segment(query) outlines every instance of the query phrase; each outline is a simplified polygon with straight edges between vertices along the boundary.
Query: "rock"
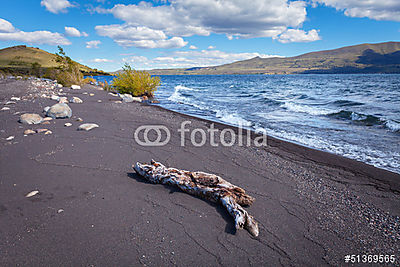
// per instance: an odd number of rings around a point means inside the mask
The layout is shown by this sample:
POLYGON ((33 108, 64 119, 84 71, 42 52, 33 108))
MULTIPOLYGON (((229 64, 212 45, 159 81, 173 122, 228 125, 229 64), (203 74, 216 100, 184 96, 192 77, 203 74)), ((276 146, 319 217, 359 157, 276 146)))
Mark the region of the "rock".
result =
POLYGON ((117 97, 119 95, 111 92, 107 93, 112 96, 117 97))
POLYGON ((57 213, 61 213, 65 211, 63 209, 59 209, 57 212, 57 213))
POLYGON ((4 104, 7 105, 16 104, 16 102, 12 101, 8 101, 4 104))
POLYGON ((151 103, 155 103, 156 104, 160 103, 160 101, 156 100, 152 100, 151 103))
POLYGON ((40 192, 37 190, 33 190, 35 191, 32 191, 25 196, 26 197, 28 198, 34 196, 38 194, 40 192))
POLYGON ((4 107, 0 110, 3 111, 10 110, 10 108, 8 107, 4 107))
POLYGON ((89 96, 94 96, 94 93, 90 93, 89 96))
POLYGON ((40 124, 44 125, 49 125, 51 123, 49 121, 45 121, 40 124))
POLYGON ((26 113, 27 114, 22 114, 20 117, 19 122, 25 124, 40 124, 43 120, 43 119, 40 115, 36 114, 26 113))
POLYGON ((85 95, 89 94, 86 92, 81 93, 84 95, 85 95))
POLYGON ((68 103, 68 101, 67 97, 60 97, 59 99, 59 103, 68 103))
POLYGON ((65 127, 69 127, 72 126, 72 123, 65 123, 64 125, 65 127))
POLYGON ((76 90, 78 90, 82 88, 78 85, 71 85, 71 89, 76 90))
POLYGON ((14 139, 16 137, 14 136, 10 136, 5 139, 8 141, 10 141, 14 139))
POLYGON ((71 103, 77 103, 78 104, 83 103, 83 99, 82 101, 81 99, 77 97, 73 97, 68 101, 71 103))
POLYGON ((44 113, 48 113, 46 112, 51 108, 48 106, 46 106, 43 110, 44 113))
POLYGON ((61 84, 57 84, 58 89, 59 88, 62 88, 64 86, 61 84))
POLYGON ((42 121, 50 121, 54 119, 50 117, 46 117, 42 119, 44 120, 42 121))
POLYGON ((44 133, 46 135, 52 134, 52 131, 49 130, 44 133))
POLYGON ((28 129, 24 131, 24 135, 31 135, 36 133, 34 130, 28 129))
POLYGON ((96 102, 101 103, 102 103, 102 100, 99 100, 96 102))
POLYGON ((84 120, 81 118, 77 118, 76 121, 81 122, 84 120))
POLYGON ((47 129, 39 128, 41 129, 36 129, 36 133, 39 133, 46 132, 49 130, 47 129))
POLYGON ((56 95, 52 95, 51 98, 52 100, 59 101, 60 97, 56 95))
POLYGON ((139 97, 133 97, 132 95, 128 94, 124 94, 119 96, 121 97, 123 102, 128 103, 130 103, 134 101, 138 102, 142 102, 142 99, 139 97))
POLYGON ((116 101, 112 101, 115 103, 124 103, 122 101, 118 100, 116 101))
POLYGON ((144 100, 148 100, 148 97, 146 96, 142 96, 143 101, 144 100))
POLYGON ((70 107, 67 104, 63 103, 59 103, 50 107, 46 114, 49 118, 50 117, 54 119, 69 118, 72 116, 72 111, 70 107))
POLYGON ((86 124, 81 124, 78 128, 78 130, 83 130, 88 131, 95 128, 100 127, 96 124, 92 123, 84 123, 86 124))
POLYGON ((22 100, 18 97, 11 97, 10 100, 15 101, 19 101, 22 100))

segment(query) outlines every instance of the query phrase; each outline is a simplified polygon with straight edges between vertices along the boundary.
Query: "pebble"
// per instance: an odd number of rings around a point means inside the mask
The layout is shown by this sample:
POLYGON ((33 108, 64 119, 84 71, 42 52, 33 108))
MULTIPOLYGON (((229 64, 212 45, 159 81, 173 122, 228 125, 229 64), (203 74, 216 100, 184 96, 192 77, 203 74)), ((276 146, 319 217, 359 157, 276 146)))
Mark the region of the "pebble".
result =
POLYGON ((24 131, 24 135, 31 135, 36 133, 34 130, 28 129, 24 131))
POLYGON ((59 209, 57 212, 57 213, 61 213, 65 211, 63 209, 59 209))
POLYGON ((99 100, 96 102, 101 103, 102 103, 102 100, 99 100))
POLYGON ((44 133, 46 135, 52 134, 52 131, 49 130, 44 133))
POLYGON ((84 120, 81 118, 77 118, 76 121, 81 122, 84 120))
POLYGON ((83 130, 88 131, 95 128, 99 127, 99 125, 92 123, 84 123, 86 124, 81 124, 78 128, 77 130, 83 130))
POLYGON ((72 126, 72 123, 65 123, 64 125, 65 127, 69 127, 72 126))
POLYGON ((10 141, 14 139, 16 137, 14 136, 10 136, 5 139, 8 141, 10 141))
POLYGON ((40 192, 37 190, 33 190, 35 191, 32 191, 25 196, 26 197, 28 198, 34 196, 38 194, 40 192))
POLYGON ((71 103, 77 103, 78 104, 83 103, 83 100, 77 97, 73 97, 68 101, 71 103))
POLYGON ((50 117, 47 117, 43 118, 43 121, 49 121, 54 120, 50 117))
POLYGON ((4 104, 7 105, 16 104, 16 102, 12 101, 8 101, 4 104))
POLYGON ((8 107, 4 107, 0 110, 3 111, 10 110, 10 108, 8 107))
POLYGON ((82 94, 87 95, 88 93, 87 92, 83 92, 82 94))
POLYGON ((49 121, 45 121, 40 124, 44 125, 49 125, 51 123, 49 121))
POLYGON ((43 110, 44 113, 48 113, 46 112, 51 108, 48 106, 46 106, 43 110))
POLYGON ((90 93, 89 96, 94 96, 94 93, 90 93))
POLYGON ((71 89, 76 90, 78 90, 82 88, 78 85, 71 85, 71 89))
POLYGON ((68 103, 68 101, 67 97, 60 97, 58 102, 61 103, 68 103))
POLYGON ((59 101, 60 97, 56 95, 52 95, 51 98, 52 100, 59 101))
POLYGON ((48 130, 49 129, 38 128, 40 129, 36 129, 36 133, 38 133, 47 132, 48 130))
POLYGON ((10 99, 14 101, 19 101, 22 99, 18 97, 11 97, 10 99))

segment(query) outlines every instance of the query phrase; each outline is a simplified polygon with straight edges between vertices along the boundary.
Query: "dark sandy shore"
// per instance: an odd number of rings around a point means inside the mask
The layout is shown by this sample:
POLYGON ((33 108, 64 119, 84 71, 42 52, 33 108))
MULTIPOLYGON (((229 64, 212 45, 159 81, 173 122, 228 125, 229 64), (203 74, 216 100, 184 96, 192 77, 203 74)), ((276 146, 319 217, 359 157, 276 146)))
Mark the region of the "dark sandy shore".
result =
MULTIPOLYGON (((84 104, 69 104, 73 111, 73 118, 53 120, 49 125, 23 125, 17 122, 21 113, 28 112, 41 113, 44 107, 56 104, 54 100, 40 97, 7 105, 11 109, 0 113, 0 266, 172 266, 300 266, 349 265, 344 262, 345 255, 395 255, 397 266, 400 261, 400 175, 341 157, 270 138, 266 147, 245 146, 213 147, 207 142, 203 147, 195 147, 188 141, 184 147, 180 146, 180 135, 177 131, 184 120, 191 120, 188 129, 208 129, 211 122, 167 111, 161 108, 140 103, 114 103, 119 98, 92 87, 79 90, 63 89, 67 96, 79 96, 84 104), (198 170, 214 173, 243 188, 257 200, 248 210, 259 222, 260 236, 254 239, 245 230, 235 231, 232 219, 223 208, 166 186, 149 184, 133 172, 131 166, 135 161, 149 162, 152 158, 169 166, 190 170, 198 170), (138 126, 149 125, 166 125, 171 132, 171 141, 163 147, 142 147, 135 142, 133 135, 138 126), (76 130, 80 123, 76 121, 77 116, 100 127, 87 132, 76 130), (53 133, 48 135, 40 134, 23 136, 24 129, 48 128, 53 133), (36 189, 40 194, 28 198, 24 195, 36 189), (10 136, 16 136, 10 142, 5 139, 10 136), (63 126, 67 122, 73 123, 71 127, 63 126), (93 97, 82 92, 94 93, 93 97)), ((13 96, 27 95, 28 81, 0 80, 0 108, 13 96)), ((217 128, 222 129, 230 126, 215 123, 217 128)))

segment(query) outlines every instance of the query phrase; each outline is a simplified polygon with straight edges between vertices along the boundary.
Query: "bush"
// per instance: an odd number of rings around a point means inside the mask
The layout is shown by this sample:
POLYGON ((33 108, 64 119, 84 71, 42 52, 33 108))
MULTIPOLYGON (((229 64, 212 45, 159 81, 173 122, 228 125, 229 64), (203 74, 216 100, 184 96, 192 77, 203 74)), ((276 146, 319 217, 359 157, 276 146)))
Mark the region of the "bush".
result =
POLYGON ((122 72, 118 74, 116 78, 113 81, 113 87, 121 93, 126 93, 130 94, 134 96, 144 96, 152 97, 157 88, 160 84, 160 80, 159 77, 152 77, 148 72, 144 71, 137 71, 133 69, 126 63, 122 72))

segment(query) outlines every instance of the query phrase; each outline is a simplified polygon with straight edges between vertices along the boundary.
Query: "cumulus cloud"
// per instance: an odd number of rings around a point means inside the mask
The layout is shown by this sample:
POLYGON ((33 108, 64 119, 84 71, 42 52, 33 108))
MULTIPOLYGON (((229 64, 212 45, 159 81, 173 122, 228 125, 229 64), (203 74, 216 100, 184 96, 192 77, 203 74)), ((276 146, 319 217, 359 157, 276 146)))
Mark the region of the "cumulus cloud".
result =
POLYGON ((47 31, 41 31, 25 32, 17 29, 9 22, 3 19, 0 19, 0 40, 5 41, 18 41, 31 44, 37 44, 60 45, 69 45, 72 43, 59 33, 47 31))
POLYGON ((311 42, 316 41, 321 39, 319 35, 317 30, 313 29, 307 32, 297 29, 289 29, 283 33, 276 38, 279 42, 283 43, 298 42, 311 42))
POLYGON ((212 66, 230 63, 236 61, 248 59, 256 57, 278 57, 274 55, 268 55, 256 53, 228 53, 223 51, 215 50, 202 50, 200 51, 177 51, 167 56, 160 56, 152 59, 142 56, 134 56, 122 59, 124 61, 130 63, 136 68, 144 69, 165 68, 180 68, 201 67, 212 66))
POLYGON ((91 62, 100 63, 114 62, 113 61, 113 60, 102 58, 98 58, 91 60, 91 62))
POLYGON ((121 25, 117 24, 112 25, 100 25, 95 27, 97 34, 101 36, 106 36, 111 38, 118 44, 124 47, 129 47, 134 46, 140 48, 180 48, 188 44, 180 37, 173 37, 168 39, 166 35, 163 31, 151 29, 147 27, 139 26, 135 26, 128 24, 121 25))
POLYGON ((195 47, 197 46, 191 45, 190 45, 189 48, 190 49, 194 50, 199 48, 195 47))
POLYGON ((97 40, 94 40, 86 42, 86 48, 99 48, 98 45, 101 44, 101 41, 97 40))
POLYGON ((81 32, 77 29, 74 27, 70 27, 66 26, 65 29, 66 36, 67 35, 73 37, 79 37, 83 36, 86 37, 89 35, 85 32, 81 32))
POLYGON ((343 10, 346 16, 355 17, 367 17, 372 19, 379 20, 400 21, 400 1, 396 0, 384 0, 386 1, 378 0, 370 0, 366 1, 352 0, 314 0, 314 3, 318 3, 323 4, 327 6, 333 7, 338 10, 343 10))
POLYGON ((209 48, 207 49, 215 49, 216 47, 211 45, 207 47, 209 48))
POLYGON ((185 41, 172 38, 190 37, 194 35, 207 36, 213 33, 226 35, 228 39, 264 37, 276 37, 284 32, 289 28, 299 28, 306 19, 306 1, 272 0, 268 1, 262 0, 172 0, 158 2, 157 5, 143 1, 137 4, 118 4, 109 9, 101 8, 95 8, 94 12, 111 14, 126 23, 119 25, 111 25, 97 26, 96 29, 100 35, 107 36, 113 39, 122 46, 131 46, 151 48, 184 46, 185 41), (143 31, 155 35, 154 39, 150 37, 139 42, 139 37, 143 31), (165 46, 166 42, 171 44, 165 46))
POLYGON ((62 12, 63 13, 67 12, 67 8, 74 7, 73 3, 72 5, 68 0, 42 0, 41 2, 41 6, 45 6, 46 10, 47 10, 52 13, 56 13, 55 14, 62 12))

